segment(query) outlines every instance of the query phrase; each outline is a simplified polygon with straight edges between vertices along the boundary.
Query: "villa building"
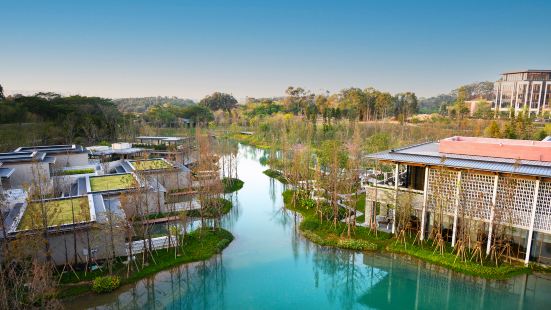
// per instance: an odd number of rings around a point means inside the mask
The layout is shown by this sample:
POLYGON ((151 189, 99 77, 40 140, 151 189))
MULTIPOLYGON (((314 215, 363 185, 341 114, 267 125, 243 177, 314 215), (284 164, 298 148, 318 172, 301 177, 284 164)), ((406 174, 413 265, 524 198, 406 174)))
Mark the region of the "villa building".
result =
POLYGON ((35 181, 40 179, 48 189, 52 186, 51 182, 51 178, 56 172, 61 171, 70 167, 88 165, 88 151, 81 146, 75 145, 51 145, 47 146, 19 147, 12 152, 0 153, 0 175, 2 182, 4 188, 22 188, 30 185, 35 181))
MULTIPOLYGON (((32 239, 35 234, 43 232, 46 222, 52 258, 56 264, 62 264, 76 256, 77 262, 86 262, 92 259, 104 259, 113 253, 104 245, 112 241, 105 232, 106 225, 113 225, 114 220, 187 209, 193 204, 182 196, 180 200, 166 200, 169 191, 187 190, 191 185, 190 170, 182 164, 162 158, 136 159, 128 160, 123 157, 139 158, 145 150, 141 148, 134 148, 128 143, 117 143, 106 149, 93 148, 88 150, 80 146, 64 145, 21 147, 9 153, 0 153, 0 192, 2 203, 0 210, 3 216, 5 229, 0 232, 0 238, 12 238, 23 235, 28 236, 32 239), (34 190, 39 181, 44 183, 39 196, 34 190)), ((117 256, 126 255, 129 241, 119 234, 116 238, 115 252, 117 256)), ((30 246, 26 249, 33 253, 37 249, 30 246)))
POLYGON ((394 175, 383 180, 372 179, 371 184, 367 187, 366 224, 383 221, 391 223, 392 233, 396 232, 396 211, 393 206, 398 206, 398 210, 410 205, 421 239, 428 237, 437 219, 446 233, 446 238, 454 246, 458 238, 458 231, 468 226, 473 243, 483 241, 485 250, 488 255, 498 239, 510 245, 510 256, 527 262, 532 261, 551 265, 551 142, 467 137, 452 137, 435 142, 419 144, 369 155, 367 157, 381 163, 392 164, 394 175))
POLYGON ((539 115, 543 113, 551 111, 551 70, 526 70, 522 71, 515 71, 503 73, 501 78, 495 82, 494 88, 495 98, 492 107, 494 111, 496 110, 501 113, 509 113, 512 107, 515 114, 526 109, 532 114, 539 115))

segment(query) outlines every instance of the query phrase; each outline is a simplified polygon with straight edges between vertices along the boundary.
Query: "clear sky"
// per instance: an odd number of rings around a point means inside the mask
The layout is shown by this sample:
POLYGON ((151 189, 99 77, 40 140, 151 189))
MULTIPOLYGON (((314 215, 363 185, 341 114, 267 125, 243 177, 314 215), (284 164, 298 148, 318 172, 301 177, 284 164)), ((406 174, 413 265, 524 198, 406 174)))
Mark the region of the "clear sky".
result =
POLYGON ((97 95, 107 97, 172 96, 200 98, 214 91, 228 92, 239 98, 282 95, 288 85, 301 86, 316 92, 327 90, 334 91, 350 86, 363 87, 370 86, 391 92, 412 91, 423 97, 448 91, 462 84, 485 80, 496 80, 501 72, 518 69, 551 69, 551 1, 398 1, 261 1, 222 0, 218 1, 116 1, 0 0, 0 82, 8 92, 49 90, 67 94, 97 95))

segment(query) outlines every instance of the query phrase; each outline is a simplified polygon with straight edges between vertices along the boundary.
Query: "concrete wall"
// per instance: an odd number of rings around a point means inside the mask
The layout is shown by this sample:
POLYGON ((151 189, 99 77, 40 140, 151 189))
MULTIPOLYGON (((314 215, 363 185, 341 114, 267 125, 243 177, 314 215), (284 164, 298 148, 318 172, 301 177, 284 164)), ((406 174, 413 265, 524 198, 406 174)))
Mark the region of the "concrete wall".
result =
POLYGON ((45 180, 43 185, 49 187, 51 183, 50 180, 50 168, 48 163, 40 162, 36 162, 32 163, 28 162, 22 163, 4 163, 2 167, 15 169, 14 173, 10 176, 10 183, 12 188, 22 188, 26 185, 32 184, 35 180, 35 174, 38 178, 38 174, 45 180))
POLYGON ((60 169, 65 167, 76 166, 84 166, 89 164, 88 161, 88 154, 86 153, 69 153, 67 154, 62 154, 48 155, 55 157, 56 161, 54 165, 54 169, 60 169))
POLYGON ((177 189, 188 188, 190 185, 190 172, 188 171, 176 170, 178 171, 174 171, 159 173, 153 173, 149 175, 155 180, 158 180, 160 184, 161 184, 169 191, 177 189))

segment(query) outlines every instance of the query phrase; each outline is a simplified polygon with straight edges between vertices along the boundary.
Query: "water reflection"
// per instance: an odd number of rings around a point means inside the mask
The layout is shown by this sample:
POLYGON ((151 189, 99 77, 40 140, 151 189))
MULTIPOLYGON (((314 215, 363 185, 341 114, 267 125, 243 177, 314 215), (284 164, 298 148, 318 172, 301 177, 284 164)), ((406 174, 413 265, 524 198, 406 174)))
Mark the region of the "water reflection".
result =
POLYGON ((521 276, 509 281, 489 281, 458 275, 441 268, 403 256, 377 253, 367 254, 318 246, 304 239, 298 230, 299 219, 298 215, 283 208, 281 193, 285 187, 262 174, 263 168, 258 161, 264 152, 250 147, 239 145, 239 177, 246 182, 244 188, 230 196, 235 206, 231 212, 223 218, 222 225, 232 231, 236 238, 223 253, 208 261, 180 266, 164 272, 108 295, 82 297, 68 304, 70 308, 90 307, 100 309, 292 309, 296 308, 341 309, 367 308, 376 309, 547 309, 551 303, 551 283, 548 279, 532 276, 521 276))

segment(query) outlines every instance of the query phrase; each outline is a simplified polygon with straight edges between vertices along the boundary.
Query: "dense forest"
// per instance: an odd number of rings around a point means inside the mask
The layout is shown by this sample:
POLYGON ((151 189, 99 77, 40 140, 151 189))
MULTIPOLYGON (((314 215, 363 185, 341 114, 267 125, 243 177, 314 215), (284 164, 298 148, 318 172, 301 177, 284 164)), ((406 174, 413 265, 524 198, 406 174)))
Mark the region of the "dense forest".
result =
POLYGON ((101 141, 115 141, 120 136, 125 134, 132 120, 122 114, 117 108, 111 99, 96 97, 74 96, 65 97, 54 93, 38 93, 31 96, 16 95, 5 97, 0 97, 0 137, 2 141, 2 149, 5 150, 22 143, 29 144, 75 143, 90 144, 97 143, 101 141))

